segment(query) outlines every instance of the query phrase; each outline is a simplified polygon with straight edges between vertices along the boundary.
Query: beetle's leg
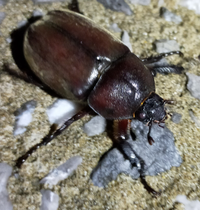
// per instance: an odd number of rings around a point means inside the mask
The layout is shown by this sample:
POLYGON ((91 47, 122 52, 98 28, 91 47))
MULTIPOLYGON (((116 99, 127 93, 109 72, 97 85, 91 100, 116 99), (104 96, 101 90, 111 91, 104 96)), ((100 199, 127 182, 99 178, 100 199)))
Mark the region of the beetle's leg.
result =
POLYGON ((48 134, 42 139, 42 141, 31 148, 22 156, 17 159, 16 164, 16 165, 19 169, 21 166, 26 160, 29 156, 39 148, 44 145, 46 145, 56 137, 59 135, 74 122, 78 120, 86 115, 90 112, 91 112, 91 108, 88 106, 87 106, 65 122, 62 126, 57 129, 57 126, 54 124, 52 125, 50 130, 48 134))
POLYGON ((167 74, 171 73, 180 74, 183 72, 184 68, 180 66, 172 65, 168 65, 154 66, 146 65, 151 72, 152 72, 153 76, 156 76, 156 73, 167 74))
POLYGON ((183 54, 179 51, 171 51, 173 52, 163 53, 162 53, 156 56, 152 56, 147 58, 143 58, 141 59, 148 69, 152 72, 153 76, 157 75, 156 74, 156 73, 167 74, 172 73, 181 74, 184 69, 183 67, 174 65, 170 65, 161 63, 157 63, 163 58, 171 55, 178 54, 181 56, 183 56, 183 54))
POLYGON ((147 126, 149 126, 149 130, 147 136, 148 141, 151 146, 154 142, 153 138, 150 136, 152 126, 152 122, 149 122, 151 123, 147 126))
POLYGON ((78 0, 72 0, 72 2, 68 5, 68 9, 74 12, 76 12, 80 14, 84 14, 80 11, 79 7, 78 0))
POLYGON ((181 56, 183 56, 183 53, 179 51, 170 51, 172 52, 162 53, 161 53, 155 56, 151 56, 147 58, 140 58, 145 65, 154 63, 160 61, 162 58, 167 57, 172 55, 177 54, 181 56))
POLYGON ((159 195, 159 193, 149 186, 145 179, 145 171, 144 167, 145 163, 144 162, 136 153, 132 148, 130 144, 127 141, 129 137, 130 133, 130 120, 124 119, 126 120, 115 120, 114 123, 113 132, 114 130, 114 137, 113 142, 114 146, 118 148, 120 152, 124 155, 125 158, 129 160, 132 166, 136 166, 140 174, 141 181, 147 191, 155 197, 159 195))

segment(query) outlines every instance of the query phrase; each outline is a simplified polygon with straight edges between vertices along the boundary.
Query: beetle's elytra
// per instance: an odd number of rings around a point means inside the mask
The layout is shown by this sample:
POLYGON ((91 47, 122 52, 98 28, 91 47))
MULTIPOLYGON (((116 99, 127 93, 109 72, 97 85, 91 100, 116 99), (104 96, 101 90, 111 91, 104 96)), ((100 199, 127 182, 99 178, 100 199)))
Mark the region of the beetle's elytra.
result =
MULTIPOLYGON (((114 121, 113 132, 113 140, 114 144, 134 166, 136 164, 141 175, 142 182, 147 190, 154 194, 158 194, 152 188, 148 186, 145 180, 142 162, 137 156, 126 141, 130 133, 130 125, 131 119, 135 118, 151 126, 153 122, 157 123, 164 122, 166 115, 164 104, 167 102, 155 93, 155 86, 152 71, 180 72, 183 68, 175 66, 162 66, 156 69, 150 68, 150 63, 160 60, 162 57, 181 52, 172 52, 148 59, 141 60, 128 49, 122 42, 115 38, 107 31, 97 26, 94 22, 79 14, 69 11, 51 11, 45 16, 30 26, 26 33, 24 41, 24 53, 26 60, 34 74, 46 85, 62 97, 80 102, 85 103, 86 107, 74 116, 58 129, 51 129, 50 133, 38 144, 32 148, 23 156, 18 159, 17 166, 20 167, 21 165, 35 149, 42 145, 46 145, 50 141, 59 134, 72 123, 87 114, 92 110, 107 119, 114 121)), ((149 143, 153 144, 153 140, 150 136, 150 130, 148 136, 149 143)))

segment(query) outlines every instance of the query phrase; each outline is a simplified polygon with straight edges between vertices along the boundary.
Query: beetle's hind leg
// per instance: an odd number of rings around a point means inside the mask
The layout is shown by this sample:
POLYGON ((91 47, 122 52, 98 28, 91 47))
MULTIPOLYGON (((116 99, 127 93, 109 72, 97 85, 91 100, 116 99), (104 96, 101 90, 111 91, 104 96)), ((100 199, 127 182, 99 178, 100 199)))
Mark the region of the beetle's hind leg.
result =
POLYGON ((119 151, 123 154, 124 158, 128 159, 133 167, 135 167, 136 166, 140 174, 141 181, 145 189, 151 194, 155 197, 160 195, 160 193, 151 188, 146 181, 145 176, 145 170, 144 168, 145 164, 143 160, 137 154, 132 148, 130 144, 126 141, 129 139, 130 133, 130 125, 131 121, 126 119, 124 120, 116 120, 114 121, 113 134, 114 132, 113 141, 114 147, 117 147, 119 151))
POLYGON ((16 164, 17 167, 20 168, 22 164, 26 161, 29 156, 39 148, 42 146, 46 145, 50 142, 56 137, 59 135, 74 122, 80 119, 91 112, 91 108, 88 106, 87 106, 65 122, 64 123, 62 126, 58 128, 56 124, 54 124, 52 125, 50 130, 48 134, 43 138, 41 142, 35 145, 31 148, 22 156, 17 159, 16 164))
POLYGON ((154 56, 151 56, 147 58, 141 58, 142 61, 145 66, 149 68, 149 69, 155 77, 156 73, 166 74, 173 73, 177 74, 181 74, 184 69, 183 67, 175 65, 170 65, 166 63, 160 62, 162 58, 167 57, 172 55, 177 54, 180 56, 183 56, 183 53, 179 51, 173 51, 166 53, 162 53, 158 55, 154 56))

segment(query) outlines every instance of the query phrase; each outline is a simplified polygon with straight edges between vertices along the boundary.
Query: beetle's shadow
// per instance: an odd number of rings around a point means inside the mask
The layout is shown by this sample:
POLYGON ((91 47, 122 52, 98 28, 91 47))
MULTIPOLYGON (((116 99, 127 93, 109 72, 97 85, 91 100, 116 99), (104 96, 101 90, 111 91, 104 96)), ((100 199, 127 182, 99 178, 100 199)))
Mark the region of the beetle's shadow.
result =
POLYGON ((27 20, 27 23, 20 27, 16 29, 11 33, 11 37, 12 41, 10 46, 12 55, 15 62, 18 67, 22 72, 26 72, 29 75, 33 77, 35 77, 35 76, 32 72, 27 62, 26 61, 23 50, 23 46, 25 34, 28 27, 35 22, 40 19, 41 19, 42 16, 38 16, 36 17, 32 17, 27 20))

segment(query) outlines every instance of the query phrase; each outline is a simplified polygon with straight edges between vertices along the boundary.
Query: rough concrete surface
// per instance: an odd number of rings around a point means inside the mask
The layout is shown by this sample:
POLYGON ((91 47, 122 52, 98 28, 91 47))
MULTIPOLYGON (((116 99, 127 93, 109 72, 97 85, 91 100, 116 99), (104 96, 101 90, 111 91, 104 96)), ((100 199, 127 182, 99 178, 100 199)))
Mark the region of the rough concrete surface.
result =
MULTIPOLYGON (((50 189, 54 192, 59 195, 59 210, 82 209, 135 209, 139 210, 182 209, 182 205, 174 202, 177 194, 184 194, 190 199, 200 199, 199 177, 200 173, 200 130, 190 117, 188 110, 192 110, 195 116, 200 120, 200 101, 191 96, 186 87, 187 79, 185 74, 173 75, 157 75, 155 79, 157 93, 165 99, 176 99, 176 104, 169 107, 170 111, 182 114, 181 121, 177 124, 168 119, 166 123, 168 128, 174 133, 175 142, 183 161, 180 167, 174 167, 166 172, 156 176, 147 176, 147 182, 154 188, 163 192, 156 200, 149 195, 139 180, 135 180, 124 174, 120 175, 105 188, 100 188, 93 185, 90 179, 90 174, 97 164, 101 156, 111 147, 112 143, 106 133, 96 136, 89 137, 83 132, 82 127, 91 117, 86 117, 76 122, 66 130, 64 134, 58 137, 47 146, 41 148, 30 156, 19 172, 19 176, 13 173, 8 182, 8 191, 14 210, 40 210, 41 200, 40 189, 49 189, 49 187, 38 183, 52 169, 60 165, 72 156, 79 155, 83 158, 83 162, 72 176, 50 189)), ((46 109, 55 99, 37 87, 7 74, 3 69, 3 63, 14 64, 9 46, 10 34, 16 27, 18 23, 29 18, 34 10, 39 9, 45 13, 50 10, 67 8, 68 1, 55 3, 35 4, 30 0, 11 0, 1 8, 1 12, 5 12, 6 16, 0 27, 0 61, 1 67, 0 76, 0 161, 14 166, 16 159, 33 145, 39 142, 48 131, 50 126, 46 113, 46 109), (37 101, 37 106, 33 115, 33 120, 24 134, 14 137, 13 130, 15 118, 14 113, 22 104, 31 100, 37 101)), ((154 0, 149 6, 135 5, 128 4, 135 14, 130 16, 104 8, 101 4, 94 0, 88 1, 80 0, 80 8, 83 13, 100 25, 108 30, 113 23, 117 23, 118 27, 128 32, 134 53, 140 57, 145 57, 155 53, 154 42, 161 39, 174 39, 178 42, 184 57, 173 56, 168 59, 170 63, 182 65, 187 72, 200 76, 200 63, 198 59, 200 46, 200 17, 193 12, 177 5, 178 0, 166 1, 165 7, 182 18, 183 22, 179 24, 168 22, 159 15, 158 1, 154 0)), ((120 33, 115 32, 114 35, 120 38, 120 33)))

